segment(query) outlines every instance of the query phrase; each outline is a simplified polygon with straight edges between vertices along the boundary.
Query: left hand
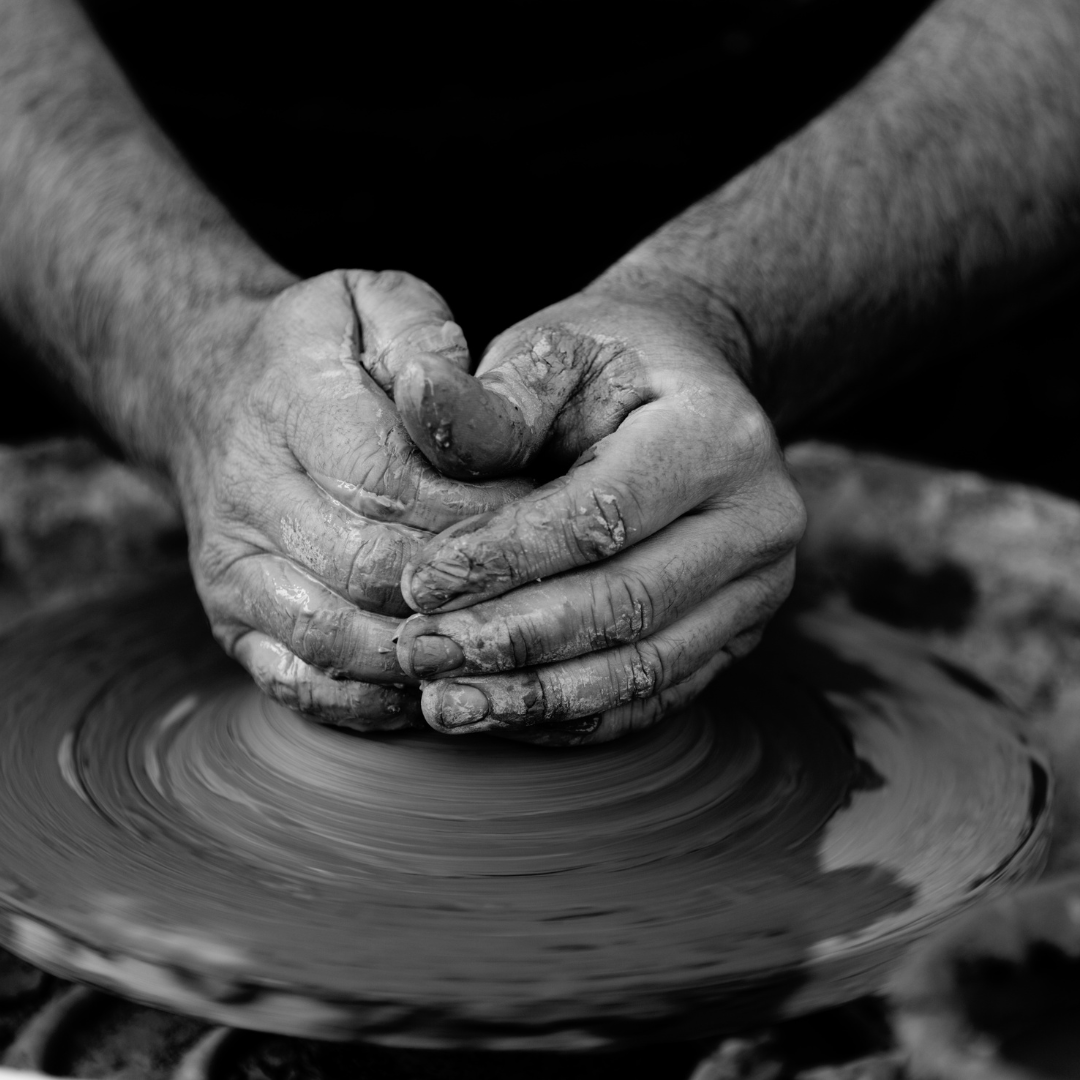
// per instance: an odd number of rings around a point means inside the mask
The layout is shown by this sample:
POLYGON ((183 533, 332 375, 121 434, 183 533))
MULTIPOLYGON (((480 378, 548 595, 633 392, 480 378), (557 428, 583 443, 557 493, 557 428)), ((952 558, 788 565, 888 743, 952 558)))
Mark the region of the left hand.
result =
POLYGON ((434 357, 409 361, 398 377, 394 395, 412 438, 442 471, 460 477, 516 472, 528 464, 555 466, 566 474, 514 502, 450 527, 425 545, 405 568, 401 590, 416 612, 399 634, 398 657, 403 670, 425 680, 422 704, 427 723, 444 733, 489 731, 549 743, 600 742, 650 724, 688 702, 726 665, 752 648, 792 585, 795 547, 806 520, 769 420, 736 372, 738 323, 703 329, 669 305, 639 304, 584 293, 527 319, 496 339, 480 366, 478 380, 434 357))
POLYGON ((469 363, 465 343, 442 298, 424 282, 404 272, 334 271, 283 289, 272 297, 222 307, 210 346, 189 355, 184 393, 169 402, 171 414, 184 420, 168 431, 164 455, 177 485, 188 530, 193 577, 216 639, 271 697, 314 718, 368 732, 421 724, 416 696, 396 661, 393 639, 407 608, 399 590, 402 567, 440 528, 500 506, 532 486, 516 480, 465 484, 438 474, 411 443, 390 398, 397 369, 407 356, 435 349, 448 368, 469 363))

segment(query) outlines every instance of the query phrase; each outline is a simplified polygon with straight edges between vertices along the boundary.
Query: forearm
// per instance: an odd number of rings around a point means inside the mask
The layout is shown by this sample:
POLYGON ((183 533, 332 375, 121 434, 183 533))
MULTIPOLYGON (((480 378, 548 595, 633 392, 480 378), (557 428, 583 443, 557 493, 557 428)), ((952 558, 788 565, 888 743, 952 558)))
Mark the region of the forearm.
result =
POLYGON ((944 0, 933 7, 868 79, 808 127, 636 248, 591 288, 671 296, 735 339, 745 373, 782 429, 802 424, 823 408, 894 368, 898 358, 937 336, 970 334, 1008 302, 1035 294, 1076 263, 1080 229, 1080 4, 1069 0, 944 0))
POLYGON ((199 394, 213 381, 203 369, 225 361, 214 356, 214 328, 225 308, 241 309, 250 301, 277 291, 293 279, 256 247, 189 170, 144 111, 81 12, 70 0, 0 0, 0 308, 129 451, 162 467, 181 426, 201 423, 199 394))

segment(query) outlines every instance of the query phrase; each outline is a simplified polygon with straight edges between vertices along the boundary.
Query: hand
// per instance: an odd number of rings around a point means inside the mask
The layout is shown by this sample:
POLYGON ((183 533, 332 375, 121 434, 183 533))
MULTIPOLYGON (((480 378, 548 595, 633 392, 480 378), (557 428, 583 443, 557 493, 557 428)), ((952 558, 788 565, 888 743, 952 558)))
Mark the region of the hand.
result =
POLYGON ((396 399, 412 438, 443 471, 458 476, 518 471, 529 464, 570 471, 515 502, 450 528, 412 554, 401 581, 405 598, 419 614, 407 621, 398 640, 398 658, 404 671, 424 679, 423 716, 443 732, 493 731, 541 742, 595 743, 650 724, 690 701, 724 666, 756 645, 765 623, 790 591, 804 511, 767 418, 731 365, 738 325, 732 321, 729 337, 705 332, 670 307, 583 294, 520 323, 494 342, 474 379, 436 357, 406 360, 396 384, 396 399))
POLYGON ((191 387, 186 432, 177 438, 172 462, 188 527, 194 578, 217 639, 271 697, 322 719, 362 729, 403 727, 419 718, 419 707, 395 658, 394 637, 406 608, 398 586, 403 566, 435 532, 462 518, 493 509, 529 487, 520 483, 462 483, 440 476, 414 448, 387 393, 403 360, 415 353, 431 352, 448 366, 468 365, 466 345, 444 302, 430 287, 405 273, 333 272, 289 287, 269 301, 259 301, 221 321, 191 387))

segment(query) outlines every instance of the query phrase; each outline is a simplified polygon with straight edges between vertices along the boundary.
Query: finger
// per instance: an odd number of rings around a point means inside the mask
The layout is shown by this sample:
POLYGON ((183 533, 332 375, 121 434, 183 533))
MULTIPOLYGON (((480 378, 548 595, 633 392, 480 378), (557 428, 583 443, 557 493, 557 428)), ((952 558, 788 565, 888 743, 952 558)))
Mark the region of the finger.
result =
POLYGON ((418 452, 394 406, 365 370, 354 364, 351 377, 331 385, 311 375, 301 389, 296 429, 304 434, 302 445, 292 445, 293 454, 308 476, 332 498, 368 518, 436 532, 471 515, 489 512, 534 489, 534 483, 523 479, 495 480, 466 483, 443 476, 418 452))
POLYGON ((470 360, 465 337, 444 299, 428 284, 406 272, 391 270, 378 272, 350 270, 344 274, 361 327, 363 339, 362 365, 383 390, 392 395, 395 380, 404 361, 421 354, 434 354, 455 369, 469 369, 470 360))
MULTIPOLYGON (((341 454, 328 461, 301 460, 310 479, 331 497, 366 518, 437 533, 466 518, 495 510, 536 489, 535 481, 520 477, 476 483, 464 483, 442 476, 420 456, 403 426, 398 425, 374 434, 369 430, 362 434, 365 445, 354 448, 350 461, 341 454)), ((343 431, 357 427, 353 420, 343 431)))
POLYGON ((640 640, 669 625, 728 582, 777 557, 771 540, 763 530, 746 530, 736 516, 714 511, 682 517, 649 539, 601 563, 520 588, 472 607, 434 615, 415 614, 402 625, 397 644, 398 660, 403 670, 419 678, 496 672, 545 664, 640 640))
POLYGON ((360 610, 284 556, 258 553, 237 560, 203 599, 218 639, 229 654, 234 656, 238 640, 250 629, 258 630, 280 643, 302 661, 336 679, 343 678, 382 683, 411 683, 397 664, 394 640, 400 620, 360 610))
POLYGON ((441 680, 423 685, 422 704, 425 718, 431 726, 445 733, 489 732, 562 722, 601 713, 636 700, 648 699, 684 681, 722 652, 729 660, 752 649, 763 627, 789 591, 794 561, 791 555, 780 564, 739 579, 692 609, 683 619, 641 641, 562 662, 505 674, 441 680))
MULTIPOLYGON (((391 400, 363 366, 368 353, 359 349, 357 319, 364 320, 356 296, 374 310, 367 317, 369 343, 384 374, 395 371, 398 356, 408 352, 406 342, 417 339, 418 326, 440 325, 442 301, 422 283, 398 274, 403 283, 392 288, 385 283, 389 276, 350 271, 323 278, 288 325, 288 333, 276 346, 290 356, 289 381, 283 386, 273 382, 277 395, 265 408, 286 408, 288 446, 300 466, 328 495, 368 518, 436 531, 473 514, 486 512, 533 488, 533 483, 519 480, 461 484, 439 474, 416 449, 391 400), (422 310, 414 317, 398 311, 401 295, 422 310)), ((255 482, 247 469, 236 482, 255 482)))
POLYGON ((585 746, 609 741, 646 728, 675 715, 692 703, 731 661, 727 653, 720 652, 687 679, 647 699, 638 699, 599 714, 554 724, 540 724, 533 727, 502 730, 493 733, 500 737, 547 747, 585 746))
POLYGON ((298 472, 283 478, 278 484, 274 499, 263 502, 265 517, 261 524, 278 549, 315 575, 337 593, 361 607, 390 615, 404 615, 410 612, 401 595, 400 580, 405 563, 432 537, 430 532, 397 523, 372 521, 333 497, 298 472))
POLYGON ((279 642, 258 631, 249 631, 238 639, 234 648, 234 656, 247 670, 262 691, 281 704, 321 721, 362 731, 389 730, 417 726, 422 723, 417 697, 399 687, 336 679, 302 661, 279 642))
POLYGON ((513 474, 526 465, 548 439, 557 416, 573 393, 600 367, 610 362, 615 346, 562 327, 532 327, 502 347, 507 352, 478 379, 433 357, 415 356, 403 364, 395 385, 395 401, 409 434, 428 458, 442 473, 460 478, 513 474))
POLYGON ((435 537, 403 572, 402 589, 406 602, 416 611, 429 612, 466 606, 535 580, 607 558, 657 532, 674 519, 710 500, 717 505, 731 503, 730 511, 765 525, 758 508, 767 507, 776 518, 774 539, 780 552, 791 546, 801 530, 801 502, 785 471, 768 421, 756 408, 738 417, 745 430, 715 431, 720 415, 705 402, 689 403, 675 395, 640 407, 611 435, 600 441, 565 476, 491 514, 464 521, 435 537))

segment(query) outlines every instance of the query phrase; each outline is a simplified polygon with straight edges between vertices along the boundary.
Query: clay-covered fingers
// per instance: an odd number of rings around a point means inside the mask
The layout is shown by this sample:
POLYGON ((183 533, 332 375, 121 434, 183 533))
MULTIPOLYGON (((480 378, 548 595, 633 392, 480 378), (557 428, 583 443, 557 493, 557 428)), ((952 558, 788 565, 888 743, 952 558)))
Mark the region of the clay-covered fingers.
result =
MULTIPOLYGON (((407 615, 410 610, 402 596, 400 584, 404 567, 433 539, 433 531, 398 522, 374 518, 349 504, 364 505, 359 499, 344 500, 331 495, 324 486, 298 471, 272 479, 272 495, 253 502, 248 516, 271 550, 284 554, 359 607, 392 615, 407 615)), ((464 492, 457 497, 467 500, 465 511, 480 505, 504 505, 507 494, 464 492)), ((448 504, 428 503, 429 513, 449 514, 448 504)), ((524 485, 517 490, 532 491, 531 485, 524 485)))
MULTIPOLYGON (((527 465, 550 438, 557 419, 569 400, 596 374, 619 362, 626 350, 619 344, 556 325, 540 326, 523 333, 512 333, 494 344, 484 362, 488 369, 480 379, 433 356, 414 355, 400 368, 395 385, 395 401, 412 439, 444 474, 463 478, 513 474, 527 465)), ((609 374, 604 383, 615 391, 617 413, 600 434, 604 434, 644 398, 631 379, 619 387, 609 374)))
POLYGON ((413 358, 399 371, 394 394, 404 423, 428 458, 452 475, 486 475, 529 466, 566 468, 565 475, 507 505, 450 527, 426 544, 404 569, 401 594, 412 609, 433 619, 410 620, 399 643, 402 667, 424 677, 424 717, 439 731, 533 733, 540 742, 606 738, 658 718, 739 652, 750 648, 790 587, 794 550, 805 521, 802 503, 786 471, 771 425, 718 341, 661 307, 628 305, 597 294, 572 298, 511 329, 488 350, 476 379, 434 357, 413 358))
POLYGON ((413 357, 429 354, 439 357, 455 368, 467 370, 470 365, 469 352, 464 335, 443 298, 427 283, 406 272, 393 270, 379 271, 351 270, 345 272, 345 278, 362 331, 363 366, 385 392, 392 394, 395 381, 402 367, 413 357))
MULTIPOLYGON (((401 669, 420 679, 494 673, 566 660, 592 652, 640 641, 678 620, 701 601, 735 580, 775 562, 776 552, 768 542, 758 549, 745 535, 741 513, 713 511, 684 516, 654 536, 608 560, 517 589, 473 606, 440 613, 414 615, 403 624, 396 645, 401 669)), ((786 587, 786 572, 768 568, 761 582, 779 589, 786 587)))
MULTIPOLYGON (((254 382, 233 405, 222 443, 234 458, 229 495, 234 505, 244 502, 243 483, 254 485, 269 465, 280 476, 284 458, 299 466, 312 482, 344 506, 368 518, 436 531, 462 518, 495 507, 526 487, 500 482, 468 485, 452 482, 434 470, 413 445, 387 392, 397 367, 413 348, 441 348, 439 362, 449 369, 462 360, 464 343, 445 340, 455 337, 444 302, 427 285, 405 274, 339 271, 297 285, 275 301, 246 345, 255 358, 243 371, 254 371, 254 382)), ((280 506, 285 500, 271 491, 267 503, 280 506)))
POLYGON ((400 622, 396 618, 360 610, 286 557, 262 553, 236 560, 219 580, 204 592, 204 600, 223 645, 231 652, 230 622, 235 626, 260 630, 286 646, 294 655, 331 676, 382 682, 407 681, 397 661, 394 640, 400 622), (216 619, 219 595, 228 603, 228 614, 216 619))
POLYGON ((232 654, 249 672, 257 686, 271 698, 296 711, 330 724, 360 731, 393 730, 424 725, 417 696, 399 686, 363 682, 330 676, 300 659, 280 642, 258 631, 251 630, 242 634, 235 642, 232 654))
MULTIPOLYGON (((425 719, 438 730, 450 733, 520 731, 536 725, 550 725, 608 712, 633 703, 658 699, 651 708, 621 713, 621 722, 628 725, 659 719, 665 711, 658 707, 660 697, 691 679, 704 668, 714 672, 755 645, 764 626, 790 590, 795 558, 790 554, 774 563, 736 579, 701 601, 675 621, 636 641, 557 662, 500 674, 444 677, 424 685, 422 702, 425 719)), ((609 720, 606 737, 617 735, 609 720)))
POLYGON ((679 516, 704 507, 729 505, 746 542, 760 549, 763 541, 779 555, 794 545, 803 526, 801 502, 786 473, 767 420, 756 409, 740 412, 710 407, 704 391, 696 398, 675 394, 642 406, 582 456, 565 476, 488 515, 452 526, 426 545, 402 575, 402 592, 415 611, 428 612, 462 607, 573 568, 606 559, 652 535, 679 516), (716 429, 726 422, 729 430, 720 438, 716 429))
POLYGON ((409 610, 400 593, 400 579, 404 567, 432 537, 431 532, 398 523, 374 520, 352 509, 301 474, 289 475, 275 482, 277 499, 266 501, 260 527, 275 549, 305 568, 339 595, 365 609, 389 615, 406 615, 409 610))
POLYGON ((440 350, 435 360, 448 371, 467 361, 464 343, 441 298, 422 281, 400 272, 349 271, 328 275, 297 287, 301 292, 275 332, 273 345, 278 363, 268 381, 267 400, 259 402, 261 441, 269 435, 285 439, 289 451, 314 484, 342 505, 370 519, 436 531, 466 517, 497 507, 535 485, 515 479, 465 484, 444 477, 417 451, 388 393, 400 366, 421 349, 440 350))
POLYGON ((722 650, 685 681, 665 688, 648 698, 637 699, 603 712, 570 720, 524 727, 498 729, 497 736, 536 745, 554 747, 583 746, 612 740, 635 731, 642 730, 682 710, 694 700, 722 670, 732 662, 734 654, 722 650))
POLYGON ((339 723, 348 722, 355 726, 401 726, 403 716, 410 712, 406 686, 415 682, 403 673, 397 662, 394 641, 399 624, 397 619, 358 609, 288 558, 264 553, 254 553, 237 559, 214 581, 200 584, 200 592, 215 635, 227 652, 241 662, 265 692, 290 707, 339 723))
POLYGON ((335 271, 294 285, 245 307, 242 320, 230 308, 230 323, 216 348, 217 377, 198 417, 187 425, 173 469, 189 530, 193 571, 216 636, 269 693, 291 706, 342 723, 400 724, 407 697, 391 639, 405 607, 400 588, 402 567, 435 532, 467 517, 497 509, 535 485, 515 480, 465 484, 440 475, 412 443, 389 394, 398 371, 411 355, 428 355, 450 371, 468 362, 464 340, 444 301, 428 285, 406 274, 335 271))

